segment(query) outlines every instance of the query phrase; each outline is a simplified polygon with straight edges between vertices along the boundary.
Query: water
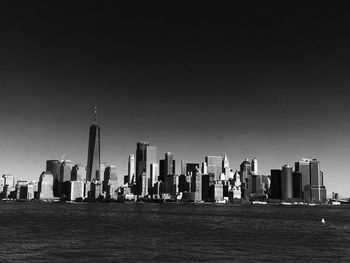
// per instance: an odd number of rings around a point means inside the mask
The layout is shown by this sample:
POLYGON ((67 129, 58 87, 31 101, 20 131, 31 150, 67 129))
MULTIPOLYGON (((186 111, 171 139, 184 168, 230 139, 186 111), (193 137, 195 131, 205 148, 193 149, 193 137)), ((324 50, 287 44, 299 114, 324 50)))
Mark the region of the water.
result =
POLYGON ((196 262, 346 262, 350 262, 350 207, 305 207, 283 206, 241 206, 206 204, 154 204, 80 203, 76 204, 64 203, 0 203, 0 262, 196 262), (321 225, 321 218, 325 218, 326 223, 321 225))

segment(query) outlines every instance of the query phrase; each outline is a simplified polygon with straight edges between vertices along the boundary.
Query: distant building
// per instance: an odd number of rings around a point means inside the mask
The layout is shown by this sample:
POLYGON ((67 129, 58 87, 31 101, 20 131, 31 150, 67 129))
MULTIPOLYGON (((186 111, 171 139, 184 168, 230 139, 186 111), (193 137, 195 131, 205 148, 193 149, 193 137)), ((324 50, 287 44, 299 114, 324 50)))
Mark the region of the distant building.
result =
POLYGON ((97 180, 101 180, 100 167, 100 127, 97 123, 97 110, 95 106, 95 115, 94 122, 90 127, 89 134, 88 155, 87 159, 86 176, 86 180, 92 182, 90 181, 97 180))
POLYGON ((85 186, 83 181, 71 181, 70 183, 69 181, 70 187, 70 189, 68 199, 72 201, 76 201, 78 199, 84 200, 84 188, 85 186))
POLYGON ((15 180, 13 175, 7 174, 3 174, 4 181, 4 185, 6 185, 10 187, 16 186, 15 185, 15 180))
POLYGON ((60 197, 60 176, 61 172, 60 172, 62 160, 47 160, 46 163, 46 171, 51 173, 53 176, 54 182, 53 186, 54 196, 56 197, 60 197))
POLYGON ((203 174, 208 174, 208 167, 206 162, 202 162, 202 169, 201 170, 203 174))
POLYGON ((72 167, 71 176, 71 181, 86 181, 86 171, 85 167, 81 164, 77 164, 72 167))
POLYGON ((271 181, 270 194, 270 198, 273 199, 280 199, 282 198, 281 189, 281 182, 282 170, 278 169, 272 169, 271 172, 271 181))
POLYGON ((103 190, 105 192, 109 191, 109 194, 107 194, 107 197, 110 197, 111 191, 111 184, 113 190, 116 190, 124 184, 124 177, 123 179, 118 177, 117 170, 116 166, 112 165, 110 165, 106 167, 104 171, 103 190))
POLYGON ((155 184, 158 180, 159 174, 159 165, 157 163, 153 163, 152 165, 151 163, 151 168, 150 170, 151 176, 151 180, 152 190, 155 184))
POLYGON ((296 171, 294 171, 293 174, 293 198, 300 199, 304 198, 303 197, 302 182, 302 174, 296 171))
POLYGON ((195 180, 195 201, 202 201, 202 175, 198 167, 195 176, 194 174, 195 180))
POLYGON ((28 200, 28 183, 29 182, 25 181, 18 180, 16 186, 16 199, 19 200, 28 200))
POLYGON ((225 153, 223 160, 222 161, 222 172, 225 176, 225 179, 223 180, 228 180, 230 176, 230 168, 228 159, 225 153))
POLYGON ((130 154, 128 160, 128 174, 129 184, 133 184, 136 183, 135 170, 135 158, 133 154, 130 154))
POLYGON ((181 160, 181 173, 182 175, 186 175, 188 173, 186 172, 187 166, 187 161, 183 160, 181 160))
POLYGON ((165 154, 165 168, 164 166, 165 170, 165 175, 175 174, 175 164, 174 155, 172 153, 168 152, 166 153, 165 154))
POLYGON ((214 200, 217 201, 222 201, 224 199, 223 190, 223 184, 221 180, 217 181, 216 181, 214 185, 214 200))
POLYGON ((187 163, 186 166, 186 175, 192 175, 196 173, 197 169, 199 166, 199 164, 197 163, 187 163))
POLYGON ((62 182, 71 181, 72 173, 72 169, 74 165, 71 160, 66 160, 61 163, 60 176, 60 182, 62 182))
POLYGON ((142 193, 148 193, 152 189, 150 175, 151 164, 157 162, 156 149, 157 148, 153 146, 149 146, 149 142, 138 142, 137 144, 136 157, 136 175, 137 193, 138 195, 142 195, 142 193), (147 191, 145 188, 147 184, 147 191))
POLYGON ((301 174, 302 186, 302 199, 307 202, 310 202, 311 200, 311 187, 310 182, 311 184, 310 173, 310 159, 303 158, 301 161, 295 162, 295 171, 300 173, 301 174))
POLYGON ((39 185, 38 189, 39 193, 39 198, 42 199, 51 199, 54 197, 53 194, 53 175, 49 172, 43 172, 40 176, 39 181, 39 185))
POLYGON ((281 198, 282 200, 291 199, 293 196, 293 182, 292 173, 293 175, 292 167, 289 165, 285 165, 282 167, 281 182, 281 198))
POLYGON ((223 157, 221 156, 207 156, 205 157, 205 161, 207 164, 208 170, 208 174, 212 173, 213 174, 215 175, 215 180, 219 180, 222 172, 222 165, 223 157))
POLYGON ((258 162, 256 158, 253 158, 251 162, 251 166, 252 172, 251 170, 252 174, 257 175, 258 173, 258 162))

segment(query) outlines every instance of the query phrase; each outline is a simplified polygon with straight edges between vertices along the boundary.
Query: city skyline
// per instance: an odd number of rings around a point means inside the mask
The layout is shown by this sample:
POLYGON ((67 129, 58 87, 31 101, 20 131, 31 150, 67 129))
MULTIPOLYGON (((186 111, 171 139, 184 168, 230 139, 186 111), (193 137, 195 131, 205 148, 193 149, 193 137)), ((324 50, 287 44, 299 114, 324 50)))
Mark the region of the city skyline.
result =
POLYGON ((0 44, 1 63, 0 68, 0 117, 2 125, 0 132, 0 172, 13 174, 16 178, 36 180, 45 167, 45 161, 59 159, 65 152, 67 159, 86 165, 88 130, 91 120, 91 108, 97 104, 101 126, 101 161, 116 165, 118 172, 127 174, 128 154, 135 154, 137 141, 147 141, 157 147, 158 158, 168 152, 175 154, 177 173, 180 168, 179 160, 202 164, 205 156, 227 154, 231 166, 237 169, 244 158, 256 157, 259 161, 259 172, 269 175, 269 170, 306 158, 316 158, 321 161, 328 193, 335 192, 350 196, 348 169, 347 165, 350 153, 349 92, 349 39, 345 33, 350 16, 342 4, 322 5, 290 3, 259 5, 237 4, 230 6, 201 3, 157 4, 153 3, 134 6, 129 4, 109 3, 93 4, 80 2, 68 3, 47 3, 39 1, 35 3, 6 3, 0 10, 4 22, 1 29, 3 40, 0 44))

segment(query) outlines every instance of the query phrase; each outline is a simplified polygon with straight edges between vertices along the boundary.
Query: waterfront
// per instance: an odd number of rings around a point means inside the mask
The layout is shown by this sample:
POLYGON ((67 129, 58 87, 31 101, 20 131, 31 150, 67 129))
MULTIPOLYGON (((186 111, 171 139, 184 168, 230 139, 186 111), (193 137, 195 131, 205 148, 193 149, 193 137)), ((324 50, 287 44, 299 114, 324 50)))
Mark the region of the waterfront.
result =
POLYGON ((1 237, 0 262, 126 262, 192 262, 196 261, 217 262, 297 262, 312 262, 347 261, 350 257, 350 210, 349 206, 339 207, 320 206, 312 207, 282 206, 243 206, 204 204, 180 204, 176 203, 160 204, 129 203, 125 204, 107 203, 0 203, 0 231, 1 237), (321 224, 321 218, 325 218, 326 224, 321 224))

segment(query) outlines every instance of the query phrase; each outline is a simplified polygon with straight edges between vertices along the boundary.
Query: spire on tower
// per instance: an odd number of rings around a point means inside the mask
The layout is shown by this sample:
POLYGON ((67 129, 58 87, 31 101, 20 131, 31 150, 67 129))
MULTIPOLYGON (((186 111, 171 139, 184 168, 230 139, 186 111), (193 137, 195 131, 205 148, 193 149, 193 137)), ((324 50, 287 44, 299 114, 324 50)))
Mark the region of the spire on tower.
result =
POLYGON ((95 106, 94 109, 94 124, 97 125, 97 106, 95 106))

